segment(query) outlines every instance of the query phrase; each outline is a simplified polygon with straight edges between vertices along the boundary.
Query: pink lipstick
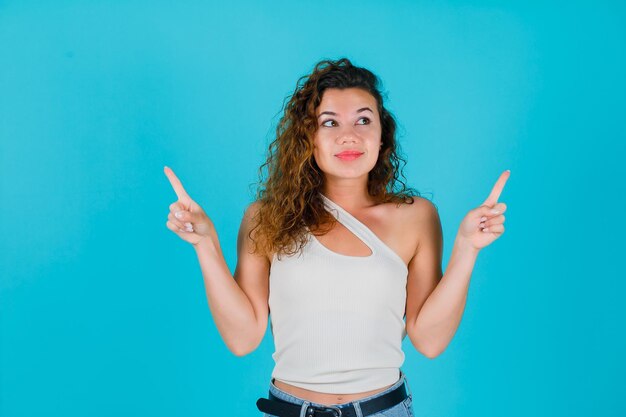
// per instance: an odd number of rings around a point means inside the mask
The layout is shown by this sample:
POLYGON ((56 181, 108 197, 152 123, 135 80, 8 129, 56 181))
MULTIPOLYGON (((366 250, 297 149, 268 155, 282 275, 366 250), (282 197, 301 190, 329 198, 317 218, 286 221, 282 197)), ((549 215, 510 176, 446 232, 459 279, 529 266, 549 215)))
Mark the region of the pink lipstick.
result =
POLYGON ((355 160, 356 159, 362 155, 363 155, 363 152, 355 151, 344 151, 340 153, 335 155, 337 157, 342 160, 347 161, 355 160))

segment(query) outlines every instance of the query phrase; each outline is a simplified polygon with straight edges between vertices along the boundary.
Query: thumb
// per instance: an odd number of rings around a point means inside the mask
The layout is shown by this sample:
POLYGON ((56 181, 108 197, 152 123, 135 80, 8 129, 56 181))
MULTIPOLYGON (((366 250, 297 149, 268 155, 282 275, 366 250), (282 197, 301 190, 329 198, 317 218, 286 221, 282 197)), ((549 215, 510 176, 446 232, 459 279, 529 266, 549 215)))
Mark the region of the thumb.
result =
POLYGON ((180 220, 184 220, 190 213, 190 205, 185 203, 181 201, 177 201, 170 206, 170 209, 176 218, 180 220))
POLYGON ((174 214, 176 218, 182 221, 190 222, 194 223, 198 222, 202 219, 203 211, 201 207, 197 204, 191 200, 191 203, 186 207, 179 203, 176 204, 176 209, 174 210, 174 214))
POLYGON ((492 206, 484 204, 476 209, 476 212, 477 216, 491 216, 496 215, 501 213, 495 205, 492 206))

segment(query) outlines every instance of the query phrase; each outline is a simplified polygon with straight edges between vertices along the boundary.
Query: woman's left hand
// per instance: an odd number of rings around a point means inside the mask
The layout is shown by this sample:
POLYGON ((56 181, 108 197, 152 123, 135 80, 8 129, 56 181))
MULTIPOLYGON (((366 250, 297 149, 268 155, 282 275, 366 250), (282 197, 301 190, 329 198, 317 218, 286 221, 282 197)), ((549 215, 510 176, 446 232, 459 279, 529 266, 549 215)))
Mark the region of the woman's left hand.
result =
POLYGON ((492 243, 504 233, 504 222, 505 218, 503 214, 506 209, 506 204, 497 201, 510 175, 510 171, 506 170, 500 176, 493 188, 490 194, 481 206, 470 211, 462 221, 457 235, 457 239, 477 250, 481 249, 492 243))

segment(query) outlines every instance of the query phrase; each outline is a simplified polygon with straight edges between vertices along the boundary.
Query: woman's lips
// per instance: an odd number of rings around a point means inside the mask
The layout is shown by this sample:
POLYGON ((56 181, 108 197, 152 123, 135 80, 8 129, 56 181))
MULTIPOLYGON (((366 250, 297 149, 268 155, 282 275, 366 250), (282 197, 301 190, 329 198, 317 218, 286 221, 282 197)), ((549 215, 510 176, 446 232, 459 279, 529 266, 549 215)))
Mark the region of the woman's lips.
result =
POLYGON ((358 158, 364 154, 361 152, 343 152, 336 155, 335 156, 342 160, 348 161, 357 159, 358 158))

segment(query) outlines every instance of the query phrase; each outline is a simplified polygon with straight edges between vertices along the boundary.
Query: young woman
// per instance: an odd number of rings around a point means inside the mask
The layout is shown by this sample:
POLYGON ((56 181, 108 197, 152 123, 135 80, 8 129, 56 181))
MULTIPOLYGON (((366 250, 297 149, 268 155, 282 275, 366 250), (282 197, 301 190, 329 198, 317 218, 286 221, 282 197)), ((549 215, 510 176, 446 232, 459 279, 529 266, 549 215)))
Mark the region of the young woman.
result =
POLYGON ((511 172, 505 170, 482 205, 470 211, 461 223, 445 275, 441 273, 442 231, 436 207, 403 183, 393 115, 384 106, 377 76, 345 59, 318 62, 312 73, 299 79, 277 128, 277 135, 269 150, 267 178, 258 191, 257 198, 245 211, 238 237, 238 257, 234 280, 225 262, 213 223, 199 205, 192 200, 170 168, 164 170, 179 199, 170 206, 167 227, 195 248, 202 269, 209 306, 222 339, 235 355, 245 355, 257 348, 266 333, 269 312, 276 351, 273 355, 275 366, 269 386, 269 398, 260 398, 256 406, 268 416, 351 416, 413 416, 412 396, 401 368, 405 357, 400 344, 407 334, 416 349, 431 359, 439 355, 450 342, 463 315, 470 277, 478 252, 503 234, 505 204, 497 201, 511 172))

